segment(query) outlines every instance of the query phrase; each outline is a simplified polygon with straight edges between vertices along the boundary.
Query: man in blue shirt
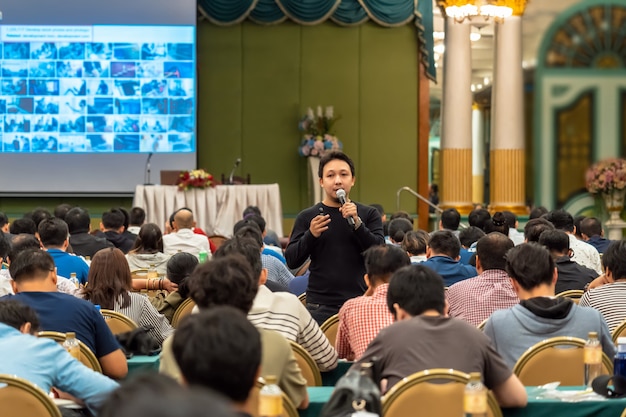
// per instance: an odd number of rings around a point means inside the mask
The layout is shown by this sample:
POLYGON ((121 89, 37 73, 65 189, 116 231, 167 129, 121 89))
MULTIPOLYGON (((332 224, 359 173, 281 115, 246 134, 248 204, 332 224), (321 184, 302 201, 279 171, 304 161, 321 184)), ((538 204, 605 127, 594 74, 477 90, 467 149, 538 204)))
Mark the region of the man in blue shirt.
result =
POLYGON ((94 353, 100 362, 104 374, 116 379, 125 377, 128 370, 125 356, 116 340, 102 317, 91 303, 67 294, 57 292, 56 283, 57 279, 54 262, 47 252, 37 249, 28 249, 18 254, 15 259, 11 260, 9 271, 13 280, 12 284, 15 296, 9 295, 3 298, 13 298, 30 306, 39 314, 42 330, 58 331, 63 333, 75 332, 78 339, 85 343, 94 353))
POLYGON ((426 254, 428 259, 421 264, 430 268, 442 276, 445 286, 450 286, 455 283, 468 278, 474 277, 478 275, 476 269, 471 266, 463 264, 459 262, 461 245, 458 238, 449 230, 441 230, 432 234, 430 238, 426 254))
POLYGON ((85 285, 88 278, 89 267, 83 259, 77 256, 67 253, 66 250, 69 244, 69 233, 67 224, 63 220, 56 218, 51 218, 41 222, 38 227, 39 238, 43 246, 52 257, 56 266, 58 274, 66 278, 71 278, 71 273, 76 273, 76 277, 80 285, 85 285))
POLYGON ((10 352, 10 354, 0 355, 0 373, 14 375, 32 382, 48 394, 52 387, 67 393, 86 404, 93 411, 98 408, 113 390, 117 388, 118 384, 102 374, 92 371, 70 355, 56 342, 50 339, 38 338, 32 335, 38 330, 39 321, 33 309, 15 300, 0 300, 0 352, 10 352))

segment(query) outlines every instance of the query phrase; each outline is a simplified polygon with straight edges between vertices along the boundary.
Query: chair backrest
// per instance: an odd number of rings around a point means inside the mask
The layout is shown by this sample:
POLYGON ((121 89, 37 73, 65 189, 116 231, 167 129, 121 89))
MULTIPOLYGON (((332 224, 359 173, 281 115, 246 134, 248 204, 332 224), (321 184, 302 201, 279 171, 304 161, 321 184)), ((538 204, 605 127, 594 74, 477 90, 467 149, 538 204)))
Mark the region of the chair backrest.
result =
POLYGON ((305 274, 308 270, 311 262, 309 258, 299 269, 298 269, 294 275, 295 276, 301 276, 305 274))
POLYGON ((118 312, 112 310, 102 309, 101 313, 111 332, 115 335, 131 331, 138 327, 136 323, 132 320, 126 316, 118 312))
POLYGON ((2 417, 62 417, 61 413, 50 397, 35 385, 21 378, 4 374, 0 374, 0 404, 2 404, 2 417))
MULTIPOLYGON (((464 396, 465 386, 469 380, 469 374, 450 369, 431 369, 416 373, 404 379, 393 387, 383 398, 383 417, 403 417, 407 416, 418 417, 429 417, 433 416, 442 417, 456 417, 464 415, 464 396)), ((502 412, 493 394, 488 392, 488 417, 502 417, 502 412)))
MULTIPOLYGON (((514 367, 513 371, 525 386, 536 386, 555 381, 559 381, 562 386, 579 386, 583 384, 584 378, 584 350, 585 340, 572 337, 554 337, 540 342, 529 348, 518 360, 514 367)), ((613 374, 613 364, 607 355, 603 353, 603 374, 613 374)))
POLYGON ((302 304, 306 307, 306 292, 299 295, 298 298, 302 304))
MULTIPOLYGON (((264 384, 261 380, 257 380, 250 394, 249 402, 251 410, 251 417, 260 417, 259 410, 259 405, 260 391, 264 385, 264 384)), ((299 413, 291 400, 290 400, 283 391, 282 396, 283 408, 283 412, 282 417, 299 417, 299 413)))
POLYGON ((191 298, 187 298, 181 303, 174 313, 171 324, 173 328, 177 328, 180 322, 183 318, 191 313, 196 304, 191 298))
POLYGON ((339 319, 337 313, 327 319, 320 327, 320 328, 330 342, 332 346, 336 346, 336 342, 337 334, 339 326, 339 319))
POLYGON ((216 249, 218 249, 223 243, 225 241, 228 239, 226 236, 220 235, 212 235, 208 237, 211 242, 215 245, 216 249))
POLYGON ((579 303, 580 299, 584 293, 584 291, 582 290, 569 290, 561 292, 555 296, 559 297, 564 297, 569 298, 577 304, 579 303))
MULTIPOLYGON (((100 364, 97 358, 90 348, 86 344, 79 340, 78 341, 80 349, 79 360, 80 362, 89 368, 97 372, 102 373, 102 369, 100 364)), ((42 337, 51 339, 56 341, 61 344, 65 341, 66 337, 64 333, 53 331, 42 331, 38 333, 38 337, 42 337)))
POLYGON ((292 341, 290 341, 291 347, 302 374, 307 382, 307 386, 322 386, 322 381, 321 374, 318 366, 311 356, 303 347, 292 341))
POLYGON ((615 344, 617 344, 617 338, 626 336, 626 320, 625 320, 621 323, 613 330, 612 335, 612 339, 615 344))
POLYGON ((479 324, 478 324, 477 328, 482 331, 484 331, 485 326, 487 322, 490 319, 488 318, 484 320, 479 324))

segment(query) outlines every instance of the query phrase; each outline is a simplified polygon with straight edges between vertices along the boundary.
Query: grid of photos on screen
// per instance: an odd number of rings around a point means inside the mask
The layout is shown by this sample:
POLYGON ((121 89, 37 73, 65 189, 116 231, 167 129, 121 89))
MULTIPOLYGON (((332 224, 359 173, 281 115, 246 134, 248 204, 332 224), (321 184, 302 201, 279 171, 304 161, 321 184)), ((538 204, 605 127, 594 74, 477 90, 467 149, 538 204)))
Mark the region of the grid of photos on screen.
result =
POLYGON ((193 43, 156 43, 0 42, 0 90, 0 132, 3 152, 191 152, 195 150, 194 135, 194 86, 193 43))

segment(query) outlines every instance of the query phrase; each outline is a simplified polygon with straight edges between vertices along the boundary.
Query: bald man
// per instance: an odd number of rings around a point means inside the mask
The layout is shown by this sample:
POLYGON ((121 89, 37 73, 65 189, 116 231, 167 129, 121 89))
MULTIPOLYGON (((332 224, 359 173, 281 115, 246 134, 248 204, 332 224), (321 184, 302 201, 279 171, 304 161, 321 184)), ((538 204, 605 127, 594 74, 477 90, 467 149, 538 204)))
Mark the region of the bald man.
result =
POLYGON ((163 236, 164 249, 164 253, 172 255, 178 252, 186 252, 197 256, 200 252, 205 251, 210 258, 211 253, 208 237, 194 233, 193 229, 196 224, 193 217, 193 213, 189 210, 185 209, 181 209, 175 214, 173 224, 173 232, 163 236))

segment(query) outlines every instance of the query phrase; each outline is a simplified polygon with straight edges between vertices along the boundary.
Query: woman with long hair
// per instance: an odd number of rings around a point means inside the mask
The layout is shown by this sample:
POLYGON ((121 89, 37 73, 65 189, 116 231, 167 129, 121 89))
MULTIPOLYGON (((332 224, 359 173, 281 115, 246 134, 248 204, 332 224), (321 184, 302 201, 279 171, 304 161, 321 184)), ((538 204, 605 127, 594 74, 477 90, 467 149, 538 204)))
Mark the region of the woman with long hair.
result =
POLYGON ((83 292, 84 298, 96 305, 100 305, 102 309, 108 309, 124 314, 140 326, 152 326, 150 333, 159 344, 174 331, 165 317, 154 308, 146 296, 131 292, 132 280, 129 266, 122 251, 116 248, 106 248, 97 252, 94 256, 90 266, 88 278, 88 285, 83 292))
POLYGON ((167 278, 173 283, 178 285, 177 291, 171 292, 166 296, 162 293, 157 294, 157 296, 150 299, 153 306, 171 322, 175 311, 188 296, 187 279, 199 263, 198 259, 195 255, 188 253, 182 252, 173 255, 167 263, 167 278))
POLYGON ((152 265, 161 276, 166 274, 166 264, 170 256, 163 253, 163 235, 158 225, 151 223, 146 223, 140 229, 137 238, 133 246, 126 256, 131 271, 142 269, 150 269, 152 265))

